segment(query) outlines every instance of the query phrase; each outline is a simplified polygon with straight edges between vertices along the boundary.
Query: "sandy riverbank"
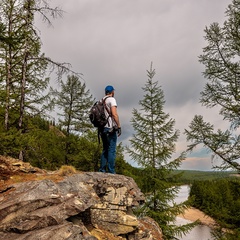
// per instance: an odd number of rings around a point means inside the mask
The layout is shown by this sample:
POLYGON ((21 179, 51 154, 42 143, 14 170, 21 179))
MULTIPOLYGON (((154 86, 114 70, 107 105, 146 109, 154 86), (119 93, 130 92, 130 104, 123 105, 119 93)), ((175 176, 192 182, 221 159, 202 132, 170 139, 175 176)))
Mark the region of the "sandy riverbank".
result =
POLYGON ((195 208, 191 208, 193 207, 186 209, 183 214, 177 216, 187 220, 194 221, 199 220, 202 224, 210 226, 213 226, 217 223, 212 218, 206 215, 201 211, 195 208))

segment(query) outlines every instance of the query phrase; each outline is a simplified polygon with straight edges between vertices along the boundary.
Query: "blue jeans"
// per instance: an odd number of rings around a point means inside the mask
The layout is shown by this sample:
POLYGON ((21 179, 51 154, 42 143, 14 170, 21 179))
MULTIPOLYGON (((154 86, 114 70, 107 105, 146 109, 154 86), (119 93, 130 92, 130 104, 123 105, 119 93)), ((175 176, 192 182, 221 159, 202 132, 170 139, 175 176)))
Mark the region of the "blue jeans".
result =
POLYGON ((103 145, 103 150, 101 156, 100 163, 100 167, 99 171, 102 172, 106 172, 108 167, 109 174, 110 173, 115 174, 115 167, 116 149, 117 139, 117 135, 116 131, 111 131, 111 133, 109 128, 104 128, 103 132, 101 133, 101 137, 103 145))

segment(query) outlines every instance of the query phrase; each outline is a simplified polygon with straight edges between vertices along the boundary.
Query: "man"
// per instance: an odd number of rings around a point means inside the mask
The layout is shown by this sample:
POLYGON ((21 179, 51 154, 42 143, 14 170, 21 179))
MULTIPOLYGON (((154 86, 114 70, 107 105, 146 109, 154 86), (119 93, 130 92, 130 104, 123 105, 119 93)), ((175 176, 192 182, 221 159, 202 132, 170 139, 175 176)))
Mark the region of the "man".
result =
POLYGON ((105 97, 102 99, 105 99, 105 113, 108 118, 108 122, 101 133, 101 137, 103 145, 103 149, 100 162, 100 167, 99 171, 102 172, 106 172, 108 168, 108 172, 114 174, 115 172, 115 162, 116 152, 117 136, 119 137, 121 134, 121 128, 119 118, 117 111, 117 105, 116 101, 114 97, 114 90, 113 86, 107 86, 105 89, 105 97))

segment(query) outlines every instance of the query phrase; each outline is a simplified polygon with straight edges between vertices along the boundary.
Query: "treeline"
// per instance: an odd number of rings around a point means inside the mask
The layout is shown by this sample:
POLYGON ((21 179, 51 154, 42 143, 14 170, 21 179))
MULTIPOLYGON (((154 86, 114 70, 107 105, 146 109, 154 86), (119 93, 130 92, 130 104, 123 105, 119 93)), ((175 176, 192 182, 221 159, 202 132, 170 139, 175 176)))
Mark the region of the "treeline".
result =
POLYGON ((189 170, 174 170, 172 174, 175 175, 179 175, 178 182, 178 183, 183 184, 191 184, 196 181, 214 180, 223 179, 233 178, 237 173, 236 171, 207 171, 189 170))
MULTIPOLYGON (((220 227, 220 229, 226 228, 232 231, 219 231, 218 234, 221 234, 228 239, 239 239, 240 233, 240 179, 236 178, 237 179, 221 179, 212 181, 208 180, 204 181, 195 181, 191 186, 190 193, 190 197, 191 205, 199 209, 216 220, 220 227)), ((227 239, 225 238, 219 238, 219 235, 217 239, 227 239)))

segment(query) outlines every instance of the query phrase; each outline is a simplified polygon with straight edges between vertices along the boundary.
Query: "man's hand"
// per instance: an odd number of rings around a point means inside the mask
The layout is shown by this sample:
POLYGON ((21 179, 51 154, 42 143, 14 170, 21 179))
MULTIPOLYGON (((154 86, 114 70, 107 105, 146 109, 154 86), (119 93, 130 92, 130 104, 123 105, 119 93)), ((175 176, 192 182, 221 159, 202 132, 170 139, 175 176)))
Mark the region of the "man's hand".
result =
POLYGON ((120 126, 117 130, 117 132, 118 138, 121 134, 121 128, 120 126))

